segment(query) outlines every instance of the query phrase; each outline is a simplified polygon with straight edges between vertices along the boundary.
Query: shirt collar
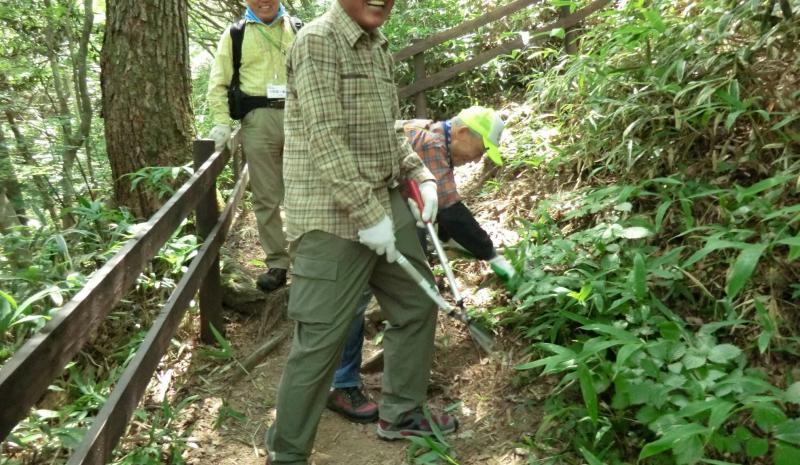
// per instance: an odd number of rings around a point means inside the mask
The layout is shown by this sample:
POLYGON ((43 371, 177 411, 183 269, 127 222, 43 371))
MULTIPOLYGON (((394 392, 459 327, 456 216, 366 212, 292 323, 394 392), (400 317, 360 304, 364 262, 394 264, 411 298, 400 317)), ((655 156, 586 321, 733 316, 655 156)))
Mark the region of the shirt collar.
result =
POLYGON ((451 142, 452 141, 451 137, 452 121, 448 119, 443 121, 433 123, 430 127, 431 132, 443 139, 447 160, 450 166, 453 167, 452 156, 450 148, 451 142))
POLYGON ((344 36, 350 47, 354 47, 362 37, 369 42, 371 46, 386 46, 387 40, 380 30, 377 29, 371 32, 366 31, 353 20, 341 6, 337 0, 333 0, 330 12, 332 18, 336 26, 344 36))

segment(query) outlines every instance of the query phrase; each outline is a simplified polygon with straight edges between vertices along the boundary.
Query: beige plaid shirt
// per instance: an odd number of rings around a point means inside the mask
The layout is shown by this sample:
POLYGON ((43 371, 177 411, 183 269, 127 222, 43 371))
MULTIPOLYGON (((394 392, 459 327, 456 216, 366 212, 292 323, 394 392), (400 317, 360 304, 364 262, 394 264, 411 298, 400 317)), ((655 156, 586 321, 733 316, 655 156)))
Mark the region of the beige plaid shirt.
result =
POLYGON ((403 135, 394 131, 394 121, 399 118, 397 95, 392 73, 392 60, 387 48, 386 38, 378 31, 367 33, 351 19, 335 0, 327 12, 301 29, 290 50, 287 62, 288 92, 285 113, 284 177, 287 238, 293 241, 311 230, 321 230, 346 239, 357 240, 357 231, 374 225, 385 215, 391 216, 389 189, 406 177, 421 182, 434 179, 403 135))

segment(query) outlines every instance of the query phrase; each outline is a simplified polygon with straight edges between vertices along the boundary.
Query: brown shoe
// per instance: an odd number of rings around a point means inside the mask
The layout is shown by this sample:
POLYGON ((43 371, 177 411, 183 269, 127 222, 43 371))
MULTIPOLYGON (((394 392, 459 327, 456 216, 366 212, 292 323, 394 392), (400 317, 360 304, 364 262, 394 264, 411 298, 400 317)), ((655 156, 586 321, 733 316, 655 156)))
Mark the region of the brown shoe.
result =
POLYGON ((287 280, 287 270, 279 268, 272 268, 265 273, 259 275, 256 281, 257 286, 264 292, 271 292, 286 284, 287 280))
POLYGON ((378 418, 379 413, 377 404, 366 396, 359 387, 351 387, 349 388, 338 388, 331 390, 327 403, 328 408, 340 414, 351 421, 359 423, 368 423, 375 422, 378 418))

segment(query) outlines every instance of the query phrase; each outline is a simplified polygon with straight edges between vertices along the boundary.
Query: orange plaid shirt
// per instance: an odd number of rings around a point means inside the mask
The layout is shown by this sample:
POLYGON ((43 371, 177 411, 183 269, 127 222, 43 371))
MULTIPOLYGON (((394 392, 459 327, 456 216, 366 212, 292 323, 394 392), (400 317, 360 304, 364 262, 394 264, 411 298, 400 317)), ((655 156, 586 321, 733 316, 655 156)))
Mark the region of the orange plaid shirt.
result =
POLYGON ((436 179, 437 185, 438 204, 440 210, 451 206, 461 200, 456 186, 451 158, 445 140, 443 123, 430 120, 418 119, 399 121, 397 127, 401 127, 415 152, 419 155, 425 165, 436 179))

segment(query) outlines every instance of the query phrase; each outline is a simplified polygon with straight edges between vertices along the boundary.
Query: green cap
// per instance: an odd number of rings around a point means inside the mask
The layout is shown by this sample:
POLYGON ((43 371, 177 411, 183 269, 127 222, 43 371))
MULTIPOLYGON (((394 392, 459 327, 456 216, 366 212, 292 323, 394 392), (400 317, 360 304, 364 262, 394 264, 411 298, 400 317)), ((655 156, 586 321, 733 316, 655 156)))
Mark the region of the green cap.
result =
POLYGON ((473 106, 461 111, 456 117, 473 131, 482 137, 484 145, 487 150, 486 154, 492 161, 498 165, 502 165, 502 159, 498 147, 500 143, 500 138, 505 124, 495 110, 479 106, 473 106))

